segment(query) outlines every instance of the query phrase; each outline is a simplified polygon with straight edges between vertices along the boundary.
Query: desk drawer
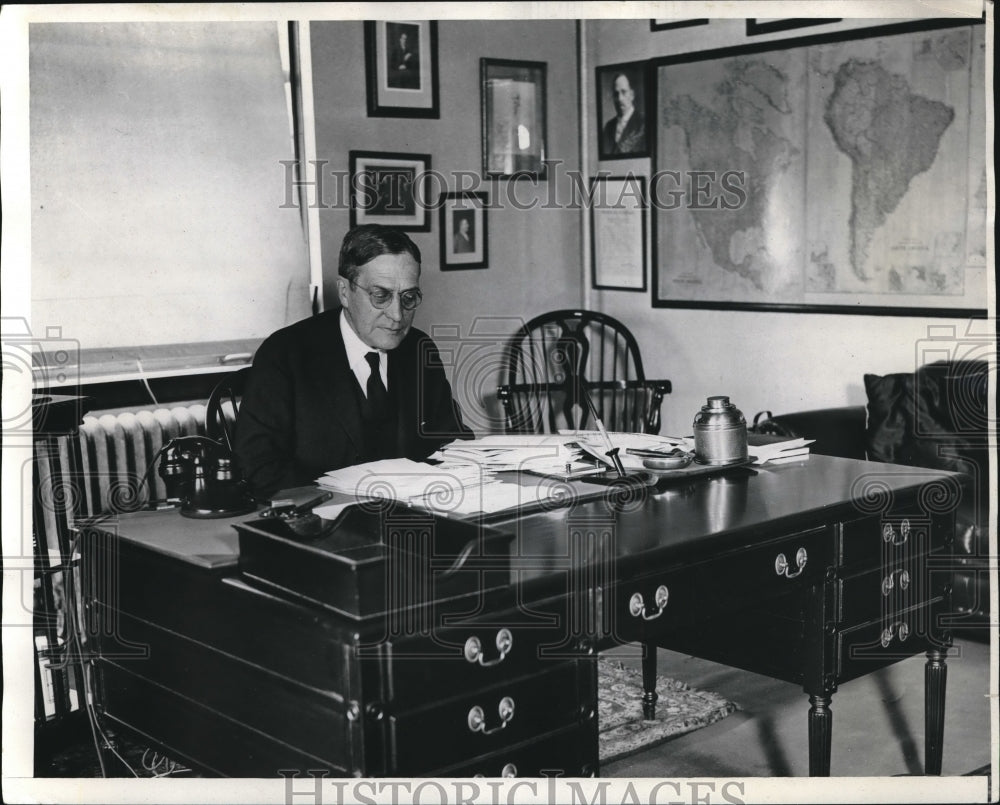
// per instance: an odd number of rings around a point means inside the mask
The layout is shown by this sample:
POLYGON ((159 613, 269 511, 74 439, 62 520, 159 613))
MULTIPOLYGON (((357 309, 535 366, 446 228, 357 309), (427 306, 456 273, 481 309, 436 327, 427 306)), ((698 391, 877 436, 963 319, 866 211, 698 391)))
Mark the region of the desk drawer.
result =
POLYGON ((315 689, 192 640, 118 612, 122 633, 149 650, 145 657, 118 650, 119 645, 113 637, 101 636, 99 646, 106 677, 114 677, 116 669, 170 691, 219 715, 297 749, 335 764, 347 764, 345 749, 350 745, 351 719, 349 705, 341 694, 315 689))
POLYGON ((666 629, 691 623, 721 613, 732 613, 822 582, 832 558, 831 541, 825 526, 724 553, 707 561, 672 568, 664 572, 617 582, 614 598, 614 614, 617 633, 625 640, 654 638, 666 629))
POLYGON ((405 638, 361 649, 363 684, 366 700, 395 711, 420 706, 430 699, 448 699, 547 669, 572 658, 587 656, 587 650, 567 629, 566 598, 531 606, 531 612, 515 609, 490 616, 487 623, 471 623, 459 626, 437 626, 431 635, 405 638))
POLYGON ((939 646, 935 640, 934 620, 937 614, 935 607, 939 598, 925 604, 894 614, 890 617, 838 632, 836 640, 837 681, 843 682, 866 674, 879 668, 939 646))
POLYGON ((847 521, 842 524, 838 564, 842 567, 874 567, 906 561, 922 555, 941 551, 952 540, 954 517, 953 513, 930 515, 916 511, 899 510, 893 512, 865 517, 847 521))
MULTIPOLYGON (((343 645, 353 632, 318 610, 250 586, 239 579, 205 571, 92 530, 86 537, 87 562, 85 568, 87 627, 91 634, 112 635, 125 643, 140 642, 142 638, 129 632, 118 619, 119 612, 268 668, 312 686, 332 691, 345 690, 348 670, 343 645)), ((126 645, 124 653, 135 653, 126 645)))
POLYGON ((301 770, 328 769, 333 776, 345 776, 359 771, 358 766, 352 766, 346 751, 340 759, 320 758, 310 752, 297 749, 257 729, 230 718, 175 692, 113 665, 98 663, 98 710, 114 724, 122 724, 135 731, 169 756, 210 775, 253 778, 281 776, 281 770, 301 770))
POLYGON ((929 573, 923 563, 912 559, 847 577, 839 583, 837 621, 841 628, 848 628, 877 620, 882 621, 892 620, 896 614, 942 597, 950 577, 949 572, 929 573))
MULTIPOLYGON (((534 676, 480 690, 443 702, 428 700, 423 707, 399 713, 366 711, 366 732, 381 744, 383 755, 382 771, 369 765, 370 774, 391 776, 410 776, 483 755, 495 753, 553 730, 578 723, 591 713, 587 702, 593 698, 585 694, 588 674, 574 660, 554 667, 534 676)), ((376 760, 373 743, 368 743, 369 751, 365 753, 372 765, 376 760)))
POLYGON ((436 771, 433 776, 462 777, 489 777, 493 778, 512 777, 594 777, 598 771, 598 744, 596 719, 591 719, 587 724, 579 725, 558 731, 545 737, 477 758, 470 762, 436 771))

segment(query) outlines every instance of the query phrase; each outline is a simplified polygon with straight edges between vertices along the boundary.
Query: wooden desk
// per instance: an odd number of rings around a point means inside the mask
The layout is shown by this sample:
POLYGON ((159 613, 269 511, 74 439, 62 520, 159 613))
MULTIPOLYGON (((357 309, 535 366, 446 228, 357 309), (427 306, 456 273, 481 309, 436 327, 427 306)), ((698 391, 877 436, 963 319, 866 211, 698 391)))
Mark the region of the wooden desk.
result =
MULTIPOLYGON (((812 455, 805 461, 632 494, 614 490, 531 515, 491 518, 489 551, 480 543, 460 561, 454 547, 436 556, 418 536, 436 534, 434 521, 402 506, 383 511, 362 566, 397 538, 417 539, 405 562, 385 562, 380 591, 363 605, 300 582, 330 554, 354 557, 359 532, 335 531, 303 553, 299 574, 275 570, 290 554, 262 552, 260 545, 291 545, 271 526, 244 520, 242 557, 225 521, 193 523, 171 513, 125 515, 115 528, 89 531, 85 563, 89 568, 89 629, 99 652, 100 700, 104 713, 203 770, 227 775, 256 776, 292 769, 375 776, 539 774, 557 768, 571 777, 598 773, 594 654, 602 644, 631 641, 667 647, 799 684, 810 698, 808 727, 811 775, 830 774, 832 697, 839 684, 920 652, 926 652, 926 769, 940 773, 948 635, 938 626, 949 607, 954 514, 965 478, 951 473, 812 455)), ((655 706, 655 652, 645 661, 647 707, 655 706)))

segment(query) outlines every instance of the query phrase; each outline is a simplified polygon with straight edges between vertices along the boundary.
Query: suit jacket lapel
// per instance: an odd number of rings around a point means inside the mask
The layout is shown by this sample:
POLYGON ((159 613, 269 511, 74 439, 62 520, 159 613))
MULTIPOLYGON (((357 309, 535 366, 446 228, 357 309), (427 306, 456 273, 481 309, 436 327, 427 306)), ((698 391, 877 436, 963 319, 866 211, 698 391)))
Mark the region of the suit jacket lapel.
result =
POLYGON ((410 452, 410 445, 417 435, 419 408, 420 384, 415 375, 419 365, 419 356, 414 354, 411 335, 396 349, 388 352, 388 376, 390 393, 395 400, 397 415, 397 445, 404 456, 410 452))
POLYGON ((346 352, 340 327, 340 317, 339 313, 331 317, 332 325, 320 348, 323 362, 324 371, 320 372, 318 381, 321 387, 321 391, 328 401, 331 419, 339 423, 360 455, 364 455, 364 444, 361 414, 357 394, 355 390, 356 378, 347 360, 346 352))

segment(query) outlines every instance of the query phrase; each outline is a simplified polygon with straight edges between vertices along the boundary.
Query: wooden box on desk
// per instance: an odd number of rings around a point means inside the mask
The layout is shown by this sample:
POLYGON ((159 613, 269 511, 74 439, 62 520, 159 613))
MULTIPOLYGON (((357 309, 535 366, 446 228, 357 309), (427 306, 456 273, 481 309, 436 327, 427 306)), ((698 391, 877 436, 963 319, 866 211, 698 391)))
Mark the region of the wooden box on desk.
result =
POLYGON ((509 555, 513 533, 478 523, 447 519, 389 501, 350 506, 334 522, 308 516, 309 531, 296 525, 295 519, 263 518, 234 525, 239 535, 239 570, 246 579, 332 609, 353 620, 364 620, 386 612, 483 592, 491 587, 502 587, 510 584, 509 555))

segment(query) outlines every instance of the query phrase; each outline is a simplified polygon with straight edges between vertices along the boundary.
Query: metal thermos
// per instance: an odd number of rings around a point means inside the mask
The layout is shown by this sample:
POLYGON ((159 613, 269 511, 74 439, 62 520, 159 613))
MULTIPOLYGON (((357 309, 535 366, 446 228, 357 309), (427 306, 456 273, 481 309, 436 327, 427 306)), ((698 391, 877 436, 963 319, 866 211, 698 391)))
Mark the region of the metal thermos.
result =
POLYGON ((748 460, 747 426, 744 416, 729 400, 728 396, 712 396, 707 399, 707 403, 695 417, 693 425, 696 462, 707 465, 725 465, 741 463, 748 460))

